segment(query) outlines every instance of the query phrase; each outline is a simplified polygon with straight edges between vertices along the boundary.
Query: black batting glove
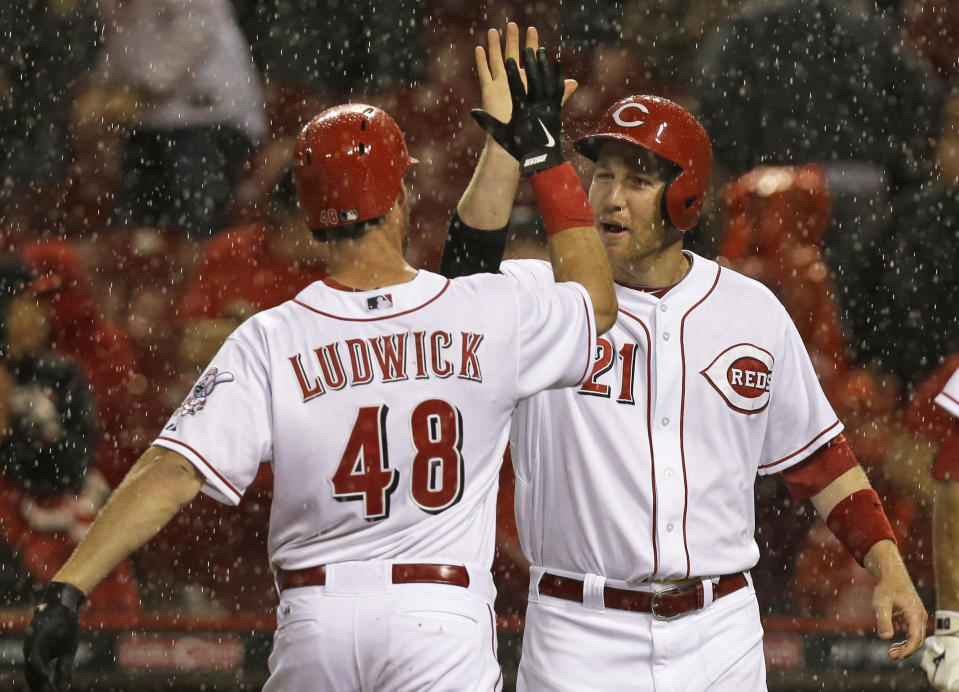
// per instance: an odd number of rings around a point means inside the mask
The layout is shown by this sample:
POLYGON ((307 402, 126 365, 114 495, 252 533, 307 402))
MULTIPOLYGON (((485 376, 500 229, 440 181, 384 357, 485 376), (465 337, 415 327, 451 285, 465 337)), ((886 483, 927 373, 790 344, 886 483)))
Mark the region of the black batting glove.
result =
POLYGON ((25 674, 30 692, 64 692, 69 689, 75 656, 78 646, 78 608, 86 598, 80 590, 69 584, 52 581, 45 589, 42 601, 35 609, 33 619, 27 630, 24 645, 25 674))
POLYGON ((532 48, 525 48, 522 57, 528 84, 528 90, 524 88, 517 64, 512 58, 507 59, 505 67, 512 100, 512 113, 509 122, 503 123, 481 109, 472 109, 471 115, 503 148, 519 162, 521 172, 527 175, 560 165, 566 161, 561 146, 563 138, 561 108, 564 89, 564 76, 562 64, 558 59, 552 66, 543 47, 534 55, 532 48))

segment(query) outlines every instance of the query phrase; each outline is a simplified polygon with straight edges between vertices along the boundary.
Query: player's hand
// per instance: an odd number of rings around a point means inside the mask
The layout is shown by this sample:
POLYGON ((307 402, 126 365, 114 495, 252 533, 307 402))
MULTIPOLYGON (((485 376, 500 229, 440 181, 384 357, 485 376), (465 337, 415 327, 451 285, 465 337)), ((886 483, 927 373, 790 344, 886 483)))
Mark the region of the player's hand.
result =
MULTIPOLYGON (((501 47, 499 31, 490 28, 487 33, 487 49, 477 45, 474 52, 481 89, 482 109, 498 120, 508 122, 512 112, 512 100, 504 62, 511 58, 519 64, 521 60, 518 24, 510 21, 507 26, 505 38, 505 53, 501 47)), ((527 27, 525 45, 536 53, 539 47, 538 30, 534 27, 527 27)), ((562 104, 579 88, 576 80, 565 78, 562 104)), ((526 70, 520 68, 519 73, 524 88, 527 83, 526 70)))
POLYGON ((890 659, 902 660, 916 652, 922 644, 925 635, 928 615, 904 567, 882 574, 873 592, 873 605, 876 616, 878 636, 882 639, 891 639, 894 635, 894 618, 906 626, 907 640, 892 644, 889 649, 890 659))
POLYGON ((504 123, 482 109, 474 109, 471 113, 475 120, 508 152, 519 162, 521 173, 530 174, 560 165, 565 161, 561 146, 563 134, 561 111, 563 88, 563 70, 561 62, 557 61, 552 66, 543 47, 535 53, 528 47, 523 50, 523 61, 527 75, 528 89, 524 88, 516 61, 508 58, 505 67, 511 95, 512 111, 509 121, 504 123))
POLYGON ((959 692, 959 612, 941 610, 936 612, 936 634, 926 638, 921 663, 931 685, 940 692, 959 692))
POLYGON ((27 630, 23 649, 25 665, 25 674, 29 689, 33 692, 62 692, 68 689, 73 670, 74 657, 78 646, 78 609, 85 596, 72 585, 51 581, 44 593, 43 600, 35 610, 33 619, 27 630))

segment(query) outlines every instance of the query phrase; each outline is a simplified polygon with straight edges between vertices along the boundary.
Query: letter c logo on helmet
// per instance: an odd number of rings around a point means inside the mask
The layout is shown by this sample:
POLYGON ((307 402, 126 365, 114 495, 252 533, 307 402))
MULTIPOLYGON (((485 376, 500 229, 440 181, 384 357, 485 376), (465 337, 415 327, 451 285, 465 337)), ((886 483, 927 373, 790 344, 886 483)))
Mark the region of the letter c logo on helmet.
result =
POLYGON ((603 141, 614 140, 627 142, 651 151, 679 167, 680 173, 668 183, 663 199, 665 219, 678 229, 686 231, 696 225, 704 203, 713 161, 711 142, 704 128, 688 111, 668 99, 646 95, 629 96, 615 103, 604 113, 592 131, 576 140, 574 146, 577 151, 593 161, 597 160, 603 141))
POLYGON ((643 120, 633 120, 631 121, 623 119, 623 113, 630 109, 638 109, 643 113, 649 115, 649 110, 641 103, 626 103, 615 110, 612 115, 613 121, 619 126, 628 128, 633 127, 637 127, 645 124, 643 120))

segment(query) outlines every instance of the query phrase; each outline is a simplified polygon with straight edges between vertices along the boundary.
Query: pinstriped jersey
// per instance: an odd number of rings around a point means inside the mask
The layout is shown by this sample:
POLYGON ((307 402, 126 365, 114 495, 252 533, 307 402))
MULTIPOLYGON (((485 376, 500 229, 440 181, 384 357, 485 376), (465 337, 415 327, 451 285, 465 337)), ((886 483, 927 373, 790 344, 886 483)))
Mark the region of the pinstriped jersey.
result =
POLYGON ((589 372, 589 346, 596 336, 590 297, 578 283, 523 286, 503 276, 486 274, 452 280, 422 270, 409 282, 371 291, 341 290, 330 281, 311 284, 293 300, 252 317, 230 336, 154 443, 186 456, 205 477, 204 492, 224 502, 237 503, 262 462, 272 462, 275 483, 268 540, 271 563, 285 569, 365 559, 431 560, 489 567, 493 557, 496 486, 511 415, 518 401, 545 388, 579 384, 589 372))
MULTIPOLYGON (((511 449, 516 475, 516 512, 520 540, 528 560, 539 566, 578 573, 592 573, 627 582, 722 575, 752 568, 760 555, 754 537, 754 484, 757 474, 775 473, 798 463, 843 429, 823 393, 806 351, 785 309, 765 286, 689 252, 692 267, 686 277, 662 296, 617 284, 619 315, 615 326, 596 341, 592 372, 580 387, 541 393, 520 404, 511 430, 511 449)), ((503 262, 502 272, 523 283, 550 282, 549 264, 531 260, 503 262)))

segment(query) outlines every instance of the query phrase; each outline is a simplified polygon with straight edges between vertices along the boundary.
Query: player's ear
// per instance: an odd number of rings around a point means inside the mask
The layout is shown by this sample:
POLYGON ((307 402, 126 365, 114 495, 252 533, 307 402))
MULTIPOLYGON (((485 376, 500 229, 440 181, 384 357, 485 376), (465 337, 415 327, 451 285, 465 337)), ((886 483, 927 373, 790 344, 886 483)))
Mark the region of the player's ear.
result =
POLYGON ((400 187, 395 201, 395 205, 399 206, 408 202, 409 196, 409 192, 407 187, 405 181, 401 181, 400 187))

